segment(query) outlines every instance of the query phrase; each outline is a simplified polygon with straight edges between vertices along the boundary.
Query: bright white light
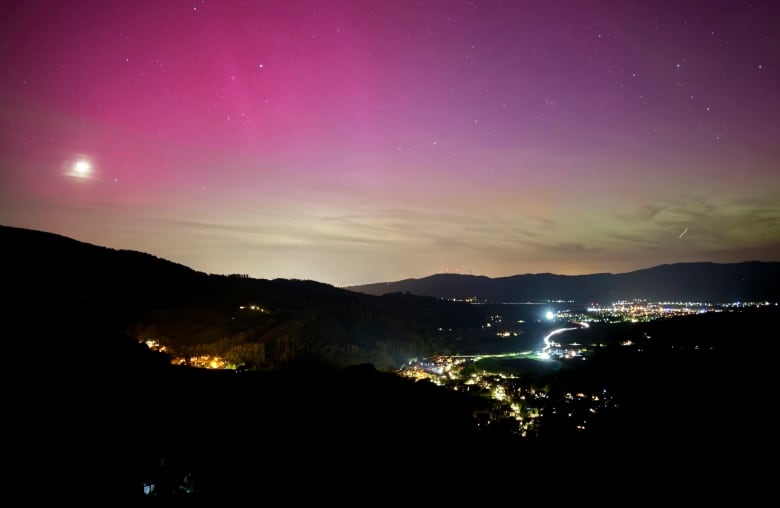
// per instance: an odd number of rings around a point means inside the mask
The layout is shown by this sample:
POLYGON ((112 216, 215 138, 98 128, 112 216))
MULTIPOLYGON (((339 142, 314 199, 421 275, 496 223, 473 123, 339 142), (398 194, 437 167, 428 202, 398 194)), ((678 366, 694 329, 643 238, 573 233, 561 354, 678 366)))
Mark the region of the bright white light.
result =
POLYGON ((89 173, 89 162, 85 161, 78 161, 75 167, 76 173, 80 173, 83 175, 89 173))
POLYGON ((81 160, 76 162, 73 169, 76 174, 82 177, 87 177, 90 171, 91 167, 88 161, 81 160))
POLYGON ((86 158, 76 158, 78 159, 67 161, 65 162, 63 167, 67 175, 67 176, 79 179, 88 180, 92 178, 93 167, 90 161, 86 158))
POLYGON ((552 320, 554 317, 554 313, 550 311, 549 310, 546 314, 546 318, 549 320, 552 320))

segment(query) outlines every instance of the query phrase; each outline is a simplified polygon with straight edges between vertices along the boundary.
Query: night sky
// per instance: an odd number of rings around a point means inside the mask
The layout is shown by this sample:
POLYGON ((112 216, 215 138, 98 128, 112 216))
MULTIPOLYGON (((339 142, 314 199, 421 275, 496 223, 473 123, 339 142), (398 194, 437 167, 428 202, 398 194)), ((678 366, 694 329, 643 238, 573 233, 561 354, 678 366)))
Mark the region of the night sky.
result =
POLYGON ((671 262, 780 260, 780 2, 774 1, 263 1, 4 1, 0 23, 0 224, 38 229, 109 247, 144 251, 210 273, 244 273, 254 277, 311 279, 338 285, 397 280, 447 271, 492 276, 545 272, 568 274, 627 271, 671 262))

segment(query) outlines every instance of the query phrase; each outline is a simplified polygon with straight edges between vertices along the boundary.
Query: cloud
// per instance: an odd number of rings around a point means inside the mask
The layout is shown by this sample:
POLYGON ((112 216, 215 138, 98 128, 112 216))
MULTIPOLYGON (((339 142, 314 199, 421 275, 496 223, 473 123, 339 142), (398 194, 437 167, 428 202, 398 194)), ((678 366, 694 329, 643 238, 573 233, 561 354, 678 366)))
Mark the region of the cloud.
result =
POLYGON ((609 223, 618 244, 629 250, 639 245, 667 249, 672 253, 697 252, 704 260, 712 253, 721 252, 726 248, 737 249, 763 249, 771 253, 771 246, 780 236, 780 204, 775 200, 756 198, 729 198, 721 196, 672 201, 651 205, 639 205, 637 213, 616 212, 609 223), (631 216, 643 219, 631 220, 631 216), (683 237, 686 242, 679 242, 683 237), (648 214, 647 210, 654 211, 648 214))

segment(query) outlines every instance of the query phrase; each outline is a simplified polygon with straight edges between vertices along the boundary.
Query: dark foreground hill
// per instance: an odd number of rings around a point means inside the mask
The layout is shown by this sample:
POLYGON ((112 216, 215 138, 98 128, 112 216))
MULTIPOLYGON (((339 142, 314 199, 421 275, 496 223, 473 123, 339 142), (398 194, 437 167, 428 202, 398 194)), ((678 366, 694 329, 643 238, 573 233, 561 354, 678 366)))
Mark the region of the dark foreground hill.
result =
MULTIPOLYGON (((311 280, 255 279, 244 276, 207 274, 142 252, 111 249, 44 232, 0 226, 0 259, 8 274, 2 291, 15 308, 33 309, 40 320, 53 320, 51 313, 88 313, 90 320, 142 340, 155 340, 180 356, 218 355, 233 365, 265 370, 300 361, 320 361, 342 365, 371 363, 381 368, 395 368, 411 357, 449 350, 449 345, 435 329, 441 325, 469 327, 484 322, 486 310, 471 306, 406 295, 392 295, 382 298, 349 291, 311 280)), ((40 323, 36 321, 28 323, 31 330, 40 323)))
MULTIPOLYGON (((388 301, 305 281, 260 281, 207 275, 139 253, 118 253, 130 259, 125 274, 112 263, 117 252, 43 234, 3 230, 5 267, 14 267, 3 288, 9 298, 4 308, 6 485, 27 500, 75 500, 139 498, 150 488, 159 496, 205 500, 222 507, 234 499, 247 503, 304 503, 378 504, 388 499, 414 503, 422 492, 441 502, 474 498, 484 503, 510 495, 530 499, 580 499, 586 495, 632 503, 646 500, 699 502, 736 494, 747 504, 771 479, 755 458, 773 448, 770 340, 779 314, 774 305, 753 312, 709 314, 651 324, 635 323, 599 339, 613 344, 575 370, 561 371, 534 382, 550 385, 550 393, 576 391, 580 383, 605 385, 619 398, 614 417, 591 435, 571 434, 563 425, 539 440, 523 441, 503 428, 478 427, 474 415, 486 411, 485 399, 385 373, 366 363, 338 364, 308 361, 306 355, 263 371, 216 371, 171 365, 168 356, 148 349, 121 327, 136 313, 202 310, 204 316, 225 299, 268 298, 269 315, 304 316, 349 305, 367 312, 375 302, 394 302, 382 310, 383 319, 392 319, 394 309, 407 309, 399 320, 422 324, 431 312, 433 299, 391 295, 388 301), (638 347, 622 348, 622 339, 631 339, 638 347), (253 284, 270 289, 265 297, 253 284)), ((567 414, 551 407, 553 425, 567 414)))
MULTIPOLYGON (((295 365, 268 372, 215 371, 170 365, 164 355, 150 351, 132 339, 91 324, 87 315, 58 316, 56 327, 43 321, 28 338, 56 337, 70 347, 21 355, 11 350, 6 386, 7 480, 30 499, 55 494, 57 499, 140 498, 152 487, 157 497, 184 497, 222 504, 232 498, 306 502, 314 492, 321 501, 355 503, 381 495, 403 496, 421 489, 439 490, 438 500, 478 494, 483 501, 520 488, 530 498, 545 498, 564 477, 568 484, 603 486, 602 499, 624 499, 628 488, 631 496, 700 500, 727 493, 750 497, 761 490, 748 488, 770 472, 752 459, 776 441, 771 430, 772 365, 767 356, 757 354, 764 330, 771 330, 779 316, 775 308, 743 314, 711 314, 615 329, 615 338, 631 337, 640 348, 609 347, 575 370, 563 370, 538 380, 553 393, 604 384, 620 403, 596 433, 581 435, 566 430, 565 412, 549 413, 553 426, 546 437, 525 441, 502 428, 478 428, 474 415, 487 409, 482 398, 378 371, 370 365, 313 369, 295 365)), ((28 317, 19 313, 6 322, 17 324, 28 317)), ((559 497, 583 493, 577 488, 555 495, 559 497)))
POLYGON ((480 301, 501 302, 525 302, 572 301, 582 304, 597 302, 605 304, 620 300, 646 299, 652 301, 671 301, 720 303, 742 301, 780 301, 780 262, 751 262, 725 264, 709 263, 678 263, 618 274, 605 273, 573 276, 550 274, 527 274, 496 278, 458 274, 438 274, 423 278, 354 286, 348 289, 368 294, 379 295, 398 292, 441 298, 475 298, 480 301))

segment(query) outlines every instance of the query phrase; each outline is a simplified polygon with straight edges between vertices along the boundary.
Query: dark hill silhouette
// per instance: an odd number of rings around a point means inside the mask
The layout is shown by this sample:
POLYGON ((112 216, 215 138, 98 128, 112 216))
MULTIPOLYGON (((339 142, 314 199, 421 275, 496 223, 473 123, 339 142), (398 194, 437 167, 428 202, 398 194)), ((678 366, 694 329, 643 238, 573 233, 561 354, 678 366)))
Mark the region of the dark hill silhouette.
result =
MULTIPOLYGON (((2 254, 4 265, 31 282, 46 282, 46 298, 76 296, 82 300, 105 308, 122 307, 126 310, 140 309, 161 305, 192 303, 213 304, 226 292, 234 291, 237 298, 247 296, 255 288, 267 290, 277 302, 301 304, 312 298, 350 296, 346 291, 314 281, 277 279, 273 281, 207 274, 144 252, 115 249, 94 245, 51 233, 19 228, 0 226, 0 236, 5 246, 2 254), (309 297, 300 301, 301 294, 305 294, 309 297)), ((29 296, 44 296, 32 285, 26 288, 29 296)))
POLYGON ((114 331, 138 338, 162 339, 165 344, 188 354, 215 354, 228 357, 235 363, 246 363, 252 367, 275 368, 294 361, 335 363, 340 365, 372 363, 381 368, 396 367, 411 357, 448 350, 448 346, 431 324, 446 322, 466 327, 483 322, 486 309, 408 295, 370 296, 310 280, 284 279, 255 279, 244 276, 207 274, 146 253, 102 247, 50 233, 0 225, 0 262, 10 273, 3 290, 11 297, 12 309, 32 311, 55 322, 76 314, 114 331), (257 311, 247 310, 249 305, 257 305, 257 311))
POLYGON ((721 264, 708 262, 668 264, 621 274, 604 273, 572 276, 547 273, 527 274, 496 278, 459 274, 438 274, 422 278, 347 287, 347 289, 368 294, 381 295, 388 293, 403 292, 440 298, 476 298, 483 301, 500 302, 537 302, 563 300, 586 304, 592 302, 609 303, 618 300, 646 299, 653 301, 690 301, 718 303, 740 301, 780 301, 780 262, 748 261, 750 262, 721 264))
POLYGON ((144 485, 154 484, 160 494, 177 497, 194 477, 192 494, 224 505, 227 498, 306 500, 362 502, 391 494, 407 496, 426 487, 440 500, 475 493, 485 501, 491 492, 521 487, 524 499, 539 494, 546 498, 566 481, 597 486, 624 502, 627 485, 640 495, 680 499, 680 490, 700 501, 713 484, 718 495, 732 485, 743 500, 753 491, 734 481, 746 471, 754 482, 753 454, 770 443, 771 407, 769 356, 758 352, 778 320, 776 305, 747 313, 700 315, 653 324, 637 323, 614 329, 613 340, 643 342, 642 349, 630 350, 613 343, 577 370, 557 372, 544 382, 575 393, 580 382, 604 384, 619 395, 624 412, 590 439, 563 433, 524 444, 500 429, 476 431, 473 411, 485 408, 468 394, 402 378, 359 362, 342 368, 316 363, 331 340, 353 347, 389 347, 376 338, 398 335, 400 344, 411 344, 404 334, 429 338, 424 326, 440 317, 467 322, 491 306, 450 303, 433 298, 396 293, 381 297, 357 294, 313 281, 263 280, 205 274, 146 254, 107 249, 40 232, 1 227, 2 259, 8 272, 3 287, 7 302, 4 308, 7 386, 4 409, 7 419, 9 485, 29 499, 36 496, 77 499, 142 497, 144 485), (242 372, 205 370, 171 365, 167 356, 150 351, 121 330, 126 323, 160 314, 218 320, 235 315, 236 304, 248 300, 269 307, 250 328, 270 347, 297 340, 303 343, 293 360, 268 371, 242 372))
MULTIPOLYGON (((398 468, 391 478, 405 483, 419 480, 417 468, 403 468, 402 460, 418 461, 417 454, 440 460, 472 461, 510 450, 513 444, 492 442, 478 435, 471 415, 477 404, 464 394, 379 371, 370 365, 312 369, 297 363, 269 372, 242 372, 197 369, 171 365, 165 356, 148 350, 137 341, 89 320, 89 313, 51 314, 20 332, 18 340, 29 347, 11 349, 6 374, 10 389, 5 401, 6 430, 15 442, 5 457, 12 483, 30 498, 40 495, 79 499, 143 497, 143 485, 154 485, 156 496, 205 498, 221 504, 228 498, 284 495, 293 499, 311 487, 340 499, 358 496, 366 485, 380 486, 386 482, 378 474, 394 463, 398 468), (193 491, 182 492, 188 472, 193 474, 193 491), (291 481, 307 489, 286 491, 291 481)), ((31 316, 16 313, 5 324, 24 325, 31 316)))
MULTIPOLYGON (((362 347, 369 358, 380 340, 423 333, 417 329, 431 313, 448 312, 460 317, 469 310, 430 298, 394 296, 382 298, 358 294, 313 281, 280 279, 264 280, 207 274, 144 253, 109 249, 48 233, 2 226, 2 262, 9 272, 4 281, 4 342, 10 391, 5 404, 7 431, 15 440, 6 462, 12 471, 10 481, 29 498, 41 494, 75 499, 142 497, 144 484, 155 484, 158 495, 178 496, 189 471, 194 473, 198 496, 223 500, 232 496, 265 496, 274 500, 291 480, 339 498, 358 496, 364 486, 385 484, 376 474, 407 453, 413 463, 418 453, 436 460, 476 460, 494 446, 503 452, 510 444, 492 445, 476 434, 472 416, 475 400, 429 383, 417 383, 357 361, 325 362, 322 351, 341 346, 362 347), (182 316, 183 326, 192 326, 193 317, 221 319, 249 301, 268 310, 253 316, 261 320, 256 338, 270 349, 297 342, 286 361, 264 371, 216 371, 171 365, 169 355, 153 352, 123 331, 127 323, 169 313, 168 324, 182 316)), ((418 468, 399 468, 392 478, 403 483, 418 481, 418 468)), ((287 498, 296 498, 295 492, 283 492, 287 498)), ((407 342, 409 352, 418 345, 407 342)))

